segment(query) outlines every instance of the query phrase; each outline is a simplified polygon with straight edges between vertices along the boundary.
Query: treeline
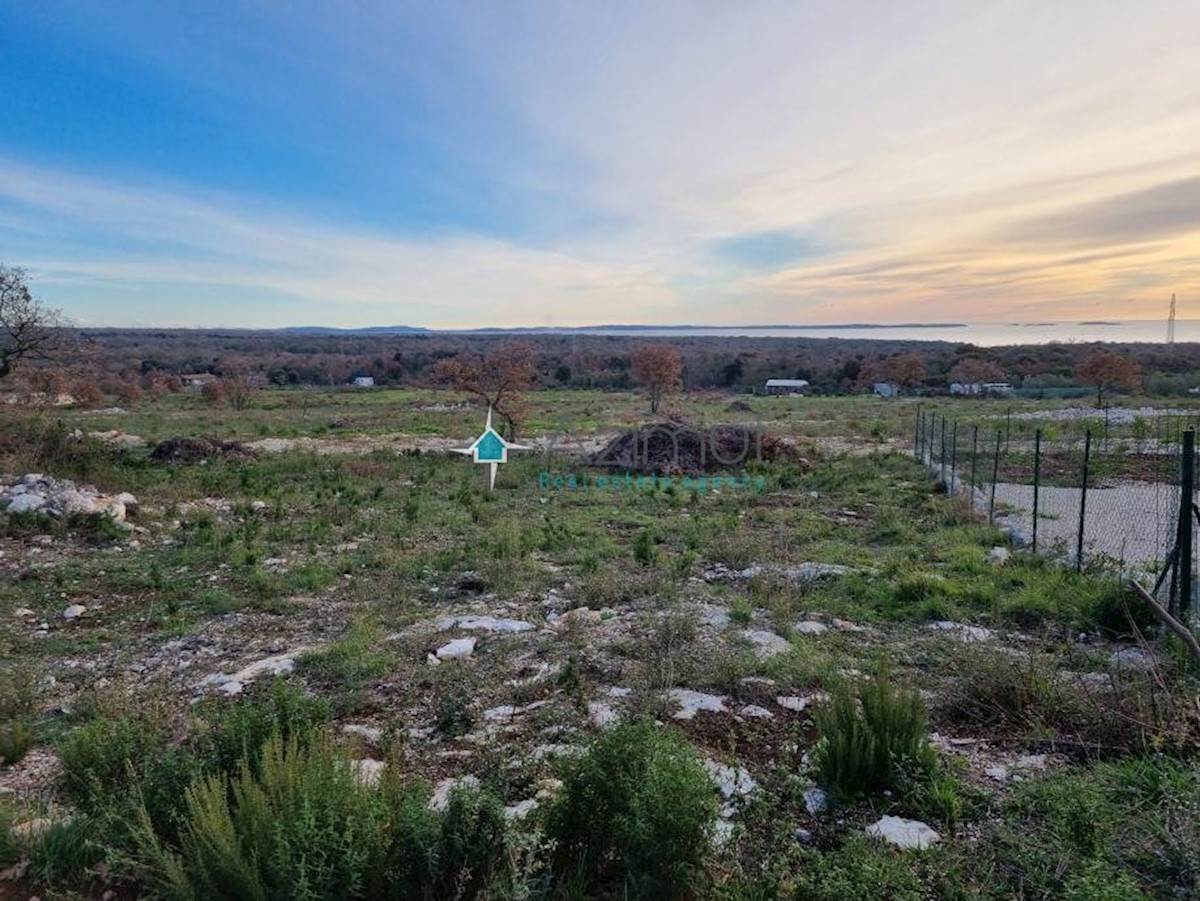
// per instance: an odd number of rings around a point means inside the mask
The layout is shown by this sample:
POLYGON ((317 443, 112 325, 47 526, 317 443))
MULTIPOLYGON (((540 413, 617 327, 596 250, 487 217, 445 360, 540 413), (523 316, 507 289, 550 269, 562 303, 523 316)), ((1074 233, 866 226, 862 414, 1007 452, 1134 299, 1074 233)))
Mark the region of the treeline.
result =
POLYGON ((79 350, 67 364, 68 370, 90 369, 99 381, 155 384, 187 374, 250 375, 264 383, 282 386, 335 386, 366 375, 385 387, 435 385, 438 362, 450 358, 476 359, 517 342, 530 348, 538 388, 626 389, 634 387, 631 356, 640 345, 669 344, 681 354, 685 389, 759 390, 767 378, 806 378, 815 394, 834 394, 868 390, 872 382, 900 376, 908 389, 939 390, 973 372, 1027 388, 1055 388, 1079 384, 1075 370, 1099 346, 1132 358, 1140 368, 1143 389, 1149 394, 1182 394, 1200 382, 1200 344, 1053 344, 987 348, 949 342, 860 339, 684 337, 658 338, 627 336, 536 334, 527 336, 438 334, 404 335, 314 335, 279 332, 102 329, 79 332, 79 350))

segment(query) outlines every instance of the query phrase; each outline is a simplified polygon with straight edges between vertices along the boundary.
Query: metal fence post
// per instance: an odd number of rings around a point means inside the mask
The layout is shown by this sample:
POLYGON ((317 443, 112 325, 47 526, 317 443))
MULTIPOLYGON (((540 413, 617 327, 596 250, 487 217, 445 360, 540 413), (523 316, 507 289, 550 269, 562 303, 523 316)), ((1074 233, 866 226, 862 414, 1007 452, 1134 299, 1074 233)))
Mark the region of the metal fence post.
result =
POLYGON ((1002 432, 997 430, 995 449, 993 462, 991 487, 988 518, 989 524, 993 524, 994 520, 996 491, 996 486, 998 478, 998 468, 1001 450, 1002 432))
POLYGON ((1038 517, 1040 486, 1040 472, 1042 431, 1039 427, 1035 433, 1034 465, 1033 476, 1033 500, 1032 523, 1032 552, 1036 554, 1038 547, 1038 517))
POLYGON ((1076 572, 1080 572, 1082 568, 1087 492, 1091 438, 1091 428, 1085 431, 1085 443, 1081 487, 1077 541, 1076 572))
POLYGON ((957 419, 952 425, 951 448, 950 480, 948 493, 953 497, 957 478, 957 419))
POLYGON ((1181 618, 1190 618, 1192 601, 1192 567, 1193 541, 1192 514, 1194 483, 1195 449, 1195 429, 1189 428, 1182 433, 1181 474, 1180 485, 1181 495, 1178 536, 1179 584, 1179 609, 1181 618))
POLYGON ((944 414, 941 423, 941 437, 940 460, 940 470, 942 483, 945 484, 946 480, 946 420, 944 414))
POLYGON ((972 426, 972 448, 970 478, 970 491, 969 498, 972 512, 974 508, 974 494, 977 483, 977 461, 978 439, 978 425, 972 426))

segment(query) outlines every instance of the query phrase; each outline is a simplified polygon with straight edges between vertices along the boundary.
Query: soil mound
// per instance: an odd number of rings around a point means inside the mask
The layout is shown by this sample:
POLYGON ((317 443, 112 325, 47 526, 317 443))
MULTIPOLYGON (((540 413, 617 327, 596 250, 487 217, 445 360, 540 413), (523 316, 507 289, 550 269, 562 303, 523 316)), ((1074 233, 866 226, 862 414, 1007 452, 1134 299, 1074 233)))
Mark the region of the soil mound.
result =
POLYGON ((742 400, 735 400, 727 405, 726 410, 728 412, 753 412, 753 409, 749 402, 742 400))
POLYGON ((719 425, 703 428, 675 422, 663 422, 624 432, 614 438, 600 451, 588 458, 588 465, 634 472, 655 473, 665 475, 739 471, 754 462, 806 462, 794 445, 757 427, 736 425, 719 425))
POLYGON ((242 461, 254 460, 258 455, 237 441, 222 441, 200 438, 173 437, 162 441, 155 446, 150 455, 151 460, 162 463, 195 463, 215 459, 242 461))

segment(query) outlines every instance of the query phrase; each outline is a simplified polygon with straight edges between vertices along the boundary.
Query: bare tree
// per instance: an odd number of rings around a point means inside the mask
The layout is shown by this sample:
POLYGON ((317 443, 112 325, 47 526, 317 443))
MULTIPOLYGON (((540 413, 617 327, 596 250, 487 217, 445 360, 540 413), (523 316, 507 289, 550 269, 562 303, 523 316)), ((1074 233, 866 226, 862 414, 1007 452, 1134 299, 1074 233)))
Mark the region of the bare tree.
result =
POLYGON ((34 298, 29 289, 28 276, 24 269, 0 265, 0 379, 10 375, 23 358, 45 357, 59 345, 63 332, 60 310, 47 307, 34 298))
POLYGON ((523 424, 527 411, 523 392, 534 383, 537 373, 533 358, 533 349, 524 342, 506 344, 487 356, 471 360, 459 356, 442 359, 434 366, 434 376, 437 381, 474 396, 491 407, 498 416, 508 425, 510 438, 515 437, 517 429, 523 424))
POLYGON ((643 345, 632 352, 631 361, 634 377, 646 392, 649 398, 651 414, 657 414, 663 398, 679 388, 682 380, 683 362, 679 352, 671 345, 643 345))

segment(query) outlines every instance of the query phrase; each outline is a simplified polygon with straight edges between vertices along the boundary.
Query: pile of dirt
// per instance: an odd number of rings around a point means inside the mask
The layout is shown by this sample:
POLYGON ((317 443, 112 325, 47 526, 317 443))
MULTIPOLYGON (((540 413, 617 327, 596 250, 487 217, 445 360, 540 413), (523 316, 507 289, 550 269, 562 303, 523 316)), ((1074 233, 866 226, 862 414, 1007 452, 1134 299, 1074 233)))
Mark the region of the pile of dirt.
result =
POLYGON ((249 461, 258 458, 254 452, 239 442, 215 440, 200 438, 173 437, 160 442, 155 446, 150 455, 151 460, 162 463, 194 463, 217 459, 240 461, 249 461))
POLYGON ((601 450, 587 459, 588 465, 632 472, 655 473, 663 475, 740 471, 754 462, 792 462, 807 463, 795 445, 756 426, 718 425, 703 428, 675 422, 662 422, 623 432, 614 438, 601 450))
POLYGON ((738 399, 733 401, 727 405, 726 410, 728 412, 753 412, 753 408, 748 401, 738 399))

